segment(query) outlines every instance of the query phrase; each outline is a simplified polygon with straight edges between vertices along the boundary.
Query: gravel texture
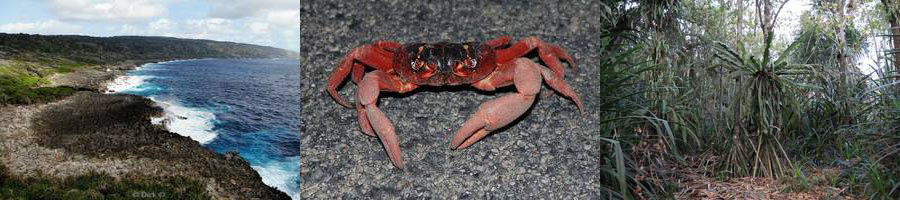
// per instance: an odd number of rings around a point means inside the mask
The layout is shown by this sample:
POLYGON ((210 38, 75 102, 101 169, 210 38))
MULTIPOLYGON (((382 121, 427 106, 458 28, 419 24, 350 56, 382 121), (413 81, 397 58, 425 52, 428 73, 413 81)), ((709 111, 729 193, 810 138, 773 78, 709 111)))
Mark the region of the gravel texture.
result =
MULTIPOLYGON (((592 54, 602 46, 599 33, 601 20, 596 13, 604 7, 585 1, 426 1, 412 2, 392 0, 388 1, 302 1, 301 6, 301 44, 302 86, 301 171, 300 184, 302 197, 318 199, 347 198, 444 198, 557 199, 562 198, 595 199, 607 196, 598 179, 605 174, 601 169, 603 149, 609 147, 592 128, 600 120, 600 113, 592 110, 600 94, 590 92, 600 84, 591 74, 598 73, 594 64, 601 55, 592 54), (518 121, 464 150, 449 150, 450 137, 481 103, 510 92, 512 88, 499 92, 482 92, 466 87, 442 88, 421 88, 409 94, 382 94, 379 106, 395 124, 406 168, 402 170, 393 168, 378 138, 365 136, 359 129, 355 110, 342 108, 325 93, 327 77, 345 54, 355 47, 378 40, 390 40, 400 42, 482 41, 509 34, 514 41, 527 36, 537 36, 544 41, 559 45, 576 58, 579 69, 575 71, 568 70, 565 80, 584 98, 586 113, 579 113, 573 102, 558 95, 542 98, 518 121)), ((357 86, 348 80, 340 90, 345 97, 353 101, 357 86)), ((550 92, 545 84, 542 93, 550 92)))

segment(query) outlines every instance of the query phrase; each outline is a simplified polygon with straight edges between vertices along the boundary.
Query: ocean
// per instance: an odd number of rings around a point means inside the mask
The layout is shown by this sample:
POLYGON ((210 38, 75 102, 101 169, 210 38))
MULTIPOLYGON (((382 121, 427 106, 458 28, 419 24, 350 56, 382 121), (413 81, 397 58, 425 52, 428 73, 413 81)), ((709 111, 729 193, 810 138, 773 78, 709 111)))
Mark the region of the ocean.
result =
POLYGON ((169 131, 186 136, 219 153, 233 151, 245 158, 262 177, 264 183, 287 193, 294 199, 299 199, 300 105, 300 72, 299 59, 197 59, 145 64, 137 69, 129 71, 109 84, 110 92, 134 94, 150 98, 165 110, 164 117, 152 119, 153 123, 164 123, 169 131))

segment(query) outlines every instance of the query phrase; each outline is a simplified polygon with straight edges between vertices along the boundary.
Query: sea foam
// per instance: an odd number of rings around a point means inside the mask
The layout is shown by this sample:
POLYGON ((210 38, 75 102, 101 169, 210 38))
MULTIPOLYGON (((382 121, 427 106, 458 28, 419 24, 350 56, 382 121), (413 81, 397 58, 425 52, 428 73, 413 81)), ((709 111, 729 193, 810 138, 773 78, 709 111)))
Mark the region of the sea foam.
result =
POLYGON ((252 168, 258 172, 262 178, 262 180, 265 184, 286 192, 293 199, 300 199, 298 190, 299 186, 297 180, 298 176, 295 172, 299 171, 299 156, 287 158, 285 161, 271 161, 266 163, 261 166, 252 166, 252 168))
MULTIPOLYGON (((184 103, 176 97, 168 95, 169 86, 157 84, 154 80, 159 80, 180 77, 169 77, 164 75, 150 76, 143 74, 161 74, 155 72, 168 71, 162 65, 194 60, 178 60, 144 65, 129 72, 130 75, 119 77, 109 85, 110 90, 106 93, 130 93, 147 97, 164 109, 164 114, 159 117, 152 118, 151 122, 155 124, 161 124, 171 132, 188 137, 205 145, 216 145, 210 143, 218 137, 218 133, 214 130, 217 121, 215 113, 220 111, 211 108, 197 107, 184 103)), ((265 184, 276 188, 287 193, 292 199, 300 199, 299 190, 299 160, 298 156, 271 159, 270 155, 241 155, 251 160, 251 167, 260 174, 265 184)))
POLYGON ((144 84, 147 80, 153 78, 152 76, 145 76, 138 75, 134 76, 120 76, 115 79, 107 84, 107 88, 105 93, 115 93, 133 91, 138 91, 142 89, 140 86, 144 84))
MULTIPOLYGON (((213 113, 198 108, 194 108, 183 106, 177 99, 169 98, 161 98, 157 96, 149 96, 149 98, 155 102, 165 110, 163 116, 151 119, 151 122, 155 124, 164 124, 169 131, 188 137, 203 144, 208 143, 216 137, 216 133, 212 130, 214 126, 215 116, 213 113)), ((108 83, 106 93, 138 93, 158 87, 146 82, 157 77, 144 75, 127 75, 120 76, 108 83)), ((149 64, 145 64, 136 68, 131 72, 146 70, 149 64)))
POLYGON ((176 100, 170 100, 160 99, 153 97, 149 98, 165 110, 163 116, 150 119, 155 124, 164 124, 169 131, 188 137, 202 144, 206 144, 215 139, 217 134, 213 131, 215 119, 215 115, 214 113, 197 108, 187 107, 182 105, 176 100))

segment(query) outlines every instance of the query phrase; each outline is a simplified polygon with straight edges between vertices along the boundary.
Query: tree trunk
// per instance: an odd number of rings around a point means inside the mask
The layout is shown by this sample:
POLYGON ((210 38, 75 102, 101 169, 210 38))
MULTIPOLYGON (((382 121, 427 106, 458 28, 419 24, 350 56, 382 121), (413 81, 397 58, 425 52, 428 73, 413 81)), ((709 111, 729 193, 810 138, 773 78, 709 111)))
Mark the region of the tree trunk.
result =
POLYGON ((839 50, 838 56, 839 64, 839 68, 842 81, 846 81, 846 73, 848 73, 847 67, 847 63, 845 50, 846 44, 845 30, 844 28, 846 12, 845 13, 847 3, 846 0, 842 0, 840 3, 836 24, 836 39, 838 40, 839 50))
MULTIPOLYGON (((890 38, 892 42, 892 48, 888 51, 892 58, 888 64, 890 64, 885 71, 887 72, 896 73, 897 70, 900 70, 900 6, 898 0, 880 0, 884 6, 885 12, 888 16, 888 20, 890 25, 890 38)), ((894 95, 900 94, 900 87, 892 86, 894 91, 895 91, 894 95)), ((893 78, 892 82, 900 81, 900 79, 893 78)), ((891 77, 890 75, 887 77, 891 77)))
POLYGON ((893 58, 891 63, 893 67, 890 71, 900 70, 900 5, 897 5, 900 1, 896 0, 882 0, 885 10, 888 15, 889 19, 890 29, 892 44, 892 48, 890 52, 893 58))
MULTIPOLYGON (((841 112, 846 113, 850 113, 852 105, 848 98, 850 93, 849 88, 852 83, 851 76, 852 71, 849 68, 851 65, 846 51, 847 45, 845 28, 849 21, 853 20, 847 18, 849 9, 853 7, 854 0, 841 0, 840 2, 836 24, 836 37, 838 41, 839 49, 838 57, 839 65, 839 75, 840 75, 838 95, 841 103, 841 112)), ((850 124, 852 120, 849 114, 844 114, 841 120, 842 124, 850 124)))
POLYGON ((757 0, 756 5, 757 14, 760 27, 763 33, 763 38, 764 42, 766 37, 767 39, 769 35, 773 34, 773 25, 774 23, 772 19, 774 14, 772 11, 772 5, 771 0, 757 0))
POLYGON ((738 35, 737 40, 741 39, 743 35, 743 24, 744 4, 744 0, 736 0, 737 2, 737 24, 735 33, 738 35))
POLYGON ((890 22, 891 28, 890 26, 892 36, 891 37, 893 47, 891 52, 893 56, 893 63, 892 63, 894 67, 893 70, 900 70, 900 21, 899 17, 894 16, 896 17, 892 17, 890 22))
MULTIPOLYGON (((735 33, 737 34, 737 38, 736 36, 734 40, 734 45, 738 45, 743 38, 743 28, 744 30, 743 18, 745 6, 744 5, 744 0, 736 0, 737 2, 737 24, 735 33)), ((728 90, 728 95, 729 99, 727 99, 727 102, 731 103, 731 98, 734 98, 735 92, 734 90, 728 90)), ((740 84, 740 78, 741 77, 738 76, 734 77, 734 83, 736 84, 740 84)))

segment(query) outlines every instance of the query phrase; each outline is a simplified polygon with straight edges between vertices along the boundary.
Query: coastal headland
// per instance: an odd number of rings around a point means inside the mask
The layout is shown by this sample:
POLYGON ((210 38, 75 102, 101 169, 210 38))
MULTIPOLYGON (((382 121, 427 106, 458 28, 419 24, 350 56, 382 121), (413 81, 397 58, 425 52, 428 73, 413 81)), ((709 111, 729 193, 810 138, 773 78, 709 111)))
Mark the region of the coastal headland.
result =
MULTIPOLYGON (((149 119, 162 115, 162 109, 149 99, 140 96, 125 94, 104 94, 108 82, 130 70, 146 63, 185 58, 177 56, 163 55, 156 58, 141 58, 131 59, 126 56, 110 60, 100 60, 94 63, 70 59, 63 54, 29 50, 11 45, 0 36, 0 59, 7 63, 34 63, 56 71, 59 61, 78 63, 77 67, 62 72, 44 73, 27 67, 20 73, 0 73, 8 77, 37 77, 44 81, 34 88, 54 87, 71 88, 73 92, 48 101, 0 105, 0 197, 55 197, 59 198, 108 196, 207 199, 291 199, 287 194, 264 184, 260 176, 245 160, 235 153, 218 154, 190 138, 167 131, 163 124, 153 124, 149 119), (53 58, 51 62, 33 58, 42 54, 53 58), (34 187, 47 189, 33 191, 34 187), (59 190, 61 194, 48 194, 59 190), (117 191, 125 194, 110 194, 117 191)), ((254 54, 223 54, 215 57, 259 57, 254 54)), ((11 66, 4 69, 19 69, 11 66)))

